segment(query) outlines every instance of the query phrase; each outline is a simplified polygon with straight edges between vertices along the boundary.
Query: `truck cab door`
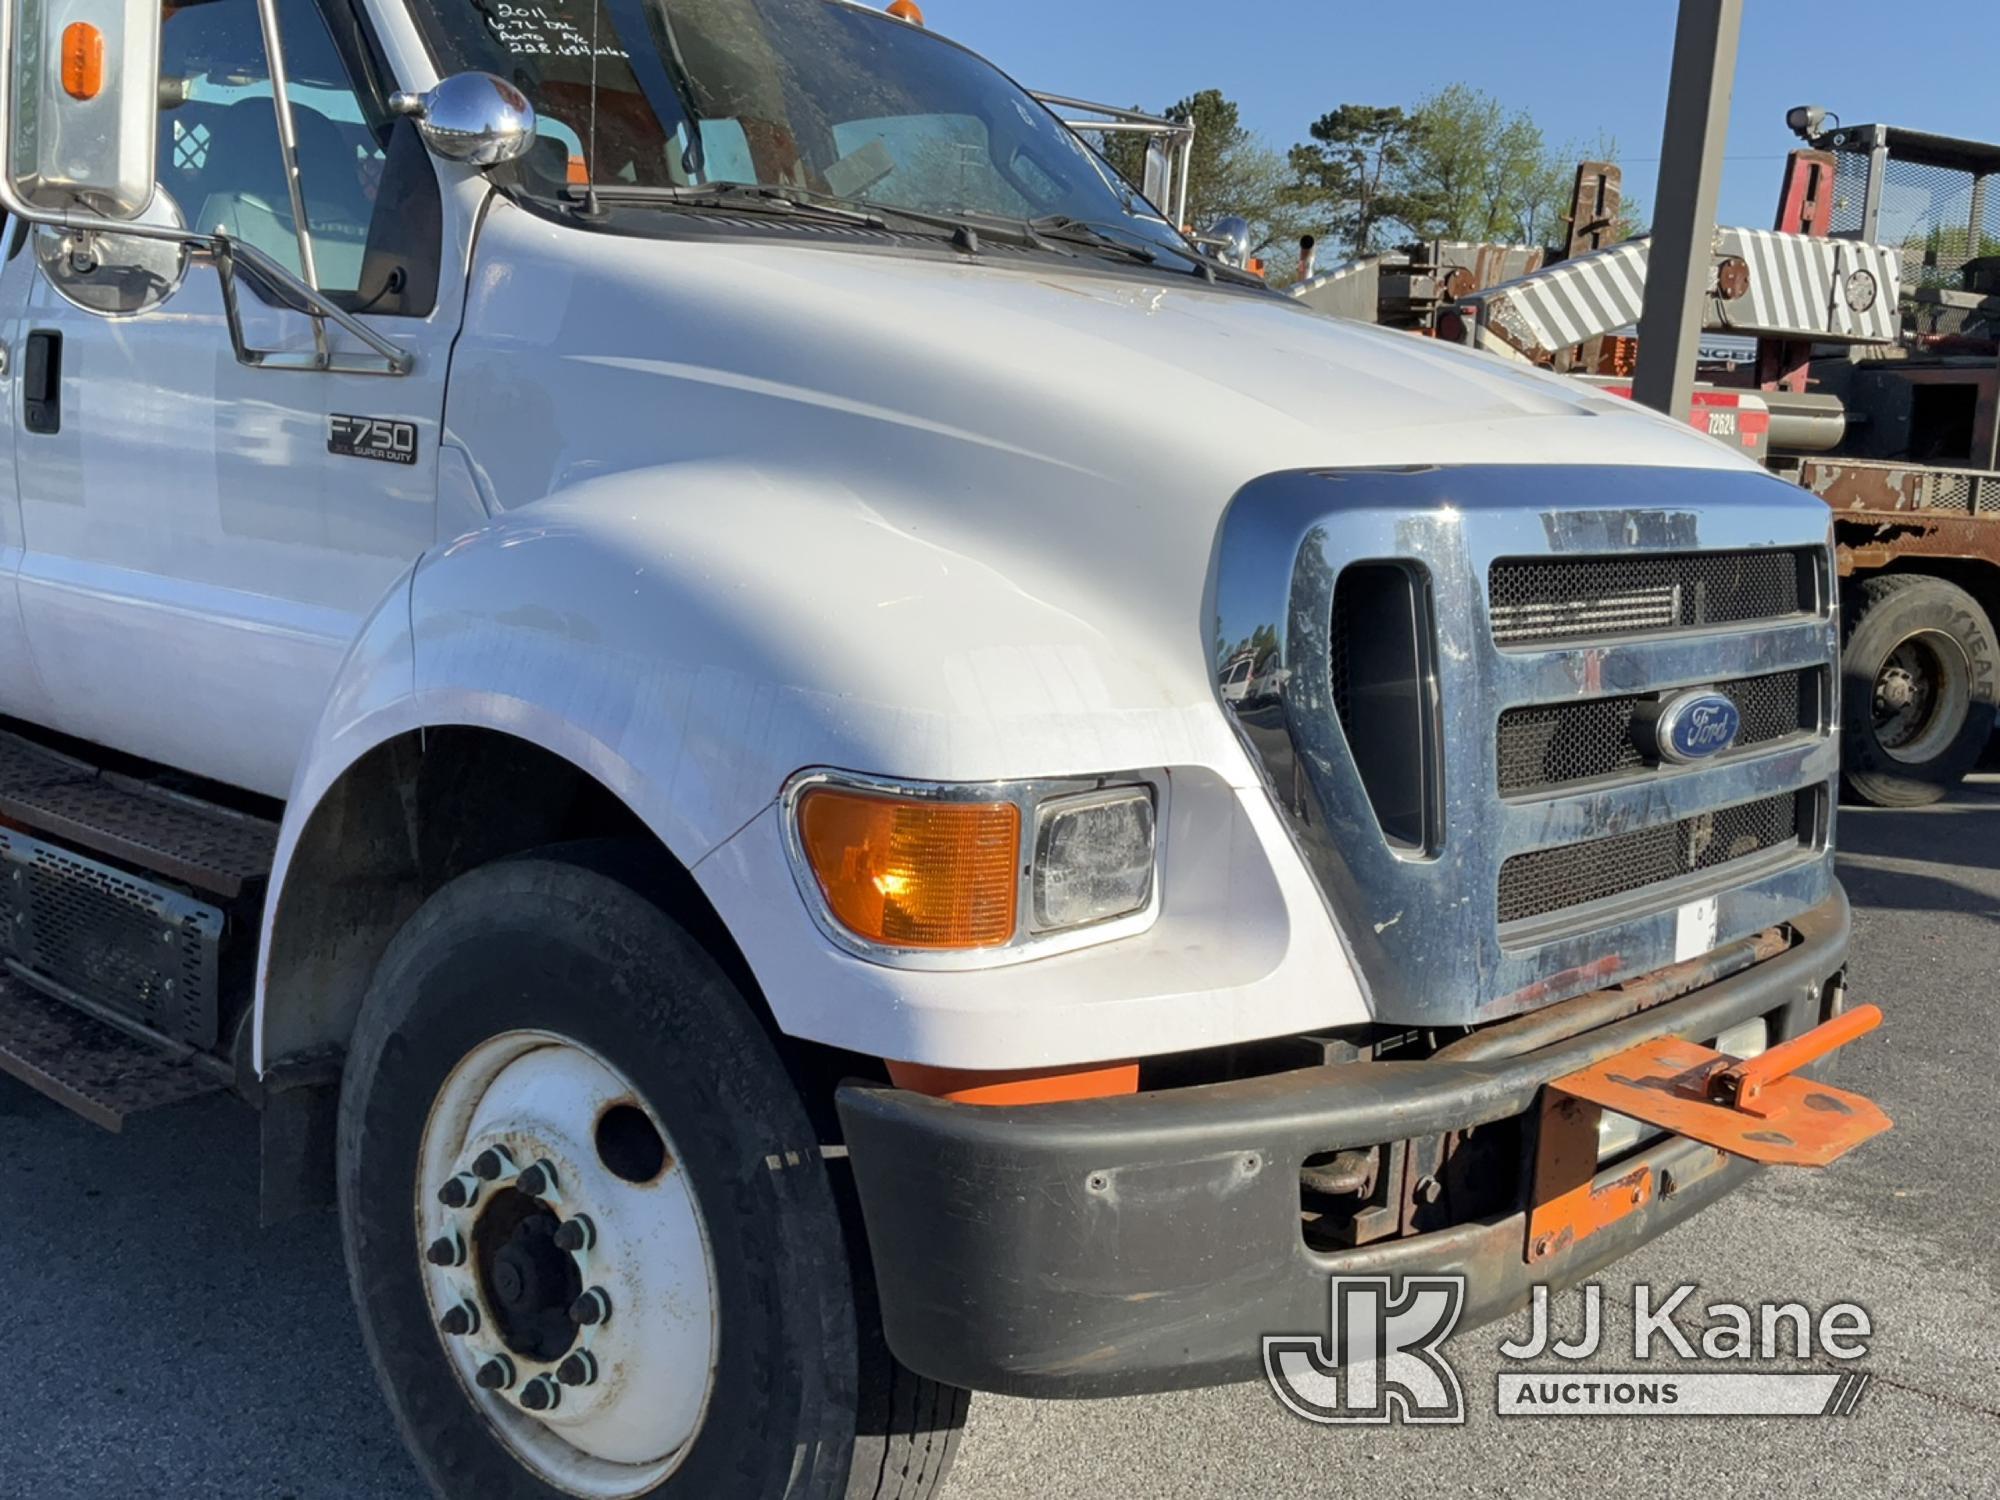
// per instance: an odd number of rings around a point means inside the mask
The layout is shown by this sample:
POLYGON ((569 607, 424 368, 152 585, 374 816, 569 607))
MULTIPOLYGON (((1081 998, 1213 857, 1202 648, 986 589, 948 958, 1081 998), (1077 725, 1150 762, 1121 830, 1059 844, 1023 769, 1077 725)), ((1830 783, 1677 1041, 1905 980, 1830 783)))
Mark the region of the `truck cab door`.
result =
MULTIPOLYGON (((437 453, 448 355, 462 311, 464 230, 448 227, 436 169, 410 122, 389 116, 382 67, 351 7, 279 0, 301 184, 320 288, 415 358, 410 374, 390 376, 262 367, 237 358, 218 270, 196 263, 163 301, 120 317, 78 306, 46 264, 28 289, 16 335, 45 385, 31 415, 26 381, 14 382, 15 467, 24 540, 18 588, 28 644, 62 731, 274 796, 284 795, 342 656, 375 606, 436 538, 437 453)), ((190 228, 225 231, 299 272, 301 260, 255 0, 204 0, 166 12, 156 181, 190 228)), ((312 320, 239 271, 242 335, 251 346, 312 349, 312 320)), ((335 347, 360 346, 329 322, 335 347)))
MULTIPOLYGON (((24 550, 21 512, 14 484, 13 453, 20 436, 20 400, 5 399, 0 410, 0 713, 33 721, 47 717, 50 703, 27 652, 17 589, 18 573, 24 550)), ((32 255, 22 254, 29 226, 0 212, 0 391, 14 397, 18 385, 19 325, 37 271, 32 255)))

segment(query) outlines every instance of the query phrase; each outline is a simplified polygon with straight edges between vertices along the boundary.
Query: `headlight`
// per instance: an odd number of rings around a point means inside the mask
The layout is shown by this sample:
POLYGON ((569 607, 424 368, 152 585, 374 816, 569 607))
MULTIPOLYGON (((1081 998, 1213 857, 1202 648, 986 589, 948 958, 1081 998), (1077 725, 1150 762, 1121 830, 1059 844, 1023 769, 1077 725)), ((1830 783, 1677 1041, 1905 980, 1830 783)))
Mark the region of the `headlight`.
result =
POLYGON ((958 785, 901 782, 821 770, 796 776, 786 789, 782 813, 795 879, 821 927, 840 945, 864 957, 922 967, 950 967, 1034 956, 1127 934, 1150 923, 1158 905, 1156 806, 1165 782, 1088 778, 958 785))
POLYGON ((1038 831, 1033 872, 1034 923, 1039 930, 1050 931, 1095 924, 1145 909, 1152 894, 1155 854, 1154 811, 1149 789, 1127 788, 1109 792, 1044 802, 1038 810, 1038 831))

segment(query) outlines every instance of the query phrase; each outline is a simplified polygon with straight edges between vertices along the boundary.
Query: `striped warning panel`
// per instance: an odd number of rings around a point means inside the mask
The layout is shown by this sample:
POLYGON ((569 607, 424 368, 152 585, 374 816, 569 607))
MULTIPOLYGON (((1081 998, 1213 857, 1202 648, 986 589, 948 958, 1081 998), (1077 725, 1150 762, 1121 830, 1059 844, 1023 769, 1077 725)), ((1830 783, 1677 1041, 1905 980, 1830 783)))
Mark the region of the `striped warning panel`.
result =
POLYGON ((1901 266, 1897 251, 1877 244, 1737 228, 1721 232, 1722 253, 1737 255, 1750 267, 1749 290, 1740 302, 1723 304, 1724 321, 1729 328, 1761 333, 1800 333, 1861 342, 1892 343, 1897 335, 1901 266))
MULTIPOLYGON (((1749 269, 1748 290, 1738 299, 1712 302, 1715 327, 1743 333, 1891 343, 1897 334, 1900 267, 1895 251, 1878 245, 1756 230, 1724 229, 1715 236, 1716 256, 1741 258, 1749 269)), ((1642 238, 1594 252, 1469 296, 1463 304, 1479 308, 1481 342, 1492 339, 1525 353, 1551 353, 1637 324, 1643 303, 1650 243, 1642 238)))

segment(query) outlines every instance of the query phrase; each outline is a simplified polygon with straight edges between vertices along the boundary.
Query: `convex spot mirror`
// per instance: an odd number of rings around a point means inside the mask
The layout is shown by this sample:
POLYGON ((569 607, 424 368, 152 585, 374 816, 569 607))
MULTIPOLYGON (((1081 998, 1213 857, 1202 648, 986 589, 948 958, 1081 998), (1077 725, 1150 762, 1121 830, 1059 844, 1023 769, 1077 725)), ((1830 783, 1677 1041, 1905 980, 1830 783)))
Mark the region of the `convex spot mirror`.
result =
MULTIPOLYGON (((48 282, 61 296, 85 311, 112 316, 138 314, 159 305, 176 291, 185 277, 190 256, 183 240, 83 231, 43 224, 33 230, 35 255, 48 282)), ((139 222, 175 229, 187 227, 171 195, 160 188, 139 222)))
POLYGON ((1252 228, 1247 219, 1232 215, 1220 218, 1213 222, 1201 238, 1202 244, 1213 249, 1224 264, 1240 269, 1247 268, 1253 256, 1252 228))
POLYGON ((7 80, 10 99, 8 174, 17 193, 31 207, 59 214, 79 210, 128 221, 141 218, 153 198, 159 91, 160 0, 16 0, 7 80))
POLYGON ((509 82, 486 72, 468 72, 452 75, 421 94, 398 92, 389 100, 392 111, 412 117, 429 151, 443 160, 479 167, 495 166, 518 159, 536 143, 536 113, 526 96, 509 82))

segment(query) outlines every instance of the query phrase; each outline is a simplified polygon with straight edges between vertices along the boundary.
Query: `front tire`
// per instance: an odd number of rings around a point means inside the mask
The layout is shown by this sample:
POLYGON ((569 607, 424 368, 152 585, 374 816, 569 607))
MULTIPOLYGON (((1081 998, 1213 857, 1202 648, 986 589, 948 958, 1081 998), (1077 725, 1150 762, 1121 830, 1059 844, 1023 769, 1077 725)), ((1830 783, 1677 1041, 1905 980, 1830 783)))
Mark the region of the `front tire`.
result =
POLYGON ((889 1358, 874 1321, 864 1251, 850 1256, 838 1192, 799 1094, 749 1002, 704 949, 607 859, 557 854, 476 869, 434 894, 389 947, 363 1005, 344 1074, 339 1129, 339 1191, 347 1265, 371 1360, 412 1453, 439 1495, 518 1500, 585 1494, 611 1500, 928 1500, 940 1487, 964 1419, 965 1394, 918 1379, 889 1358), (609 1289, 606 1318, 575 1310, 592 1288, 609 1289))
POLYGON ((1940 801, 1975 767, 1993 734, 1996 699, 2000 699, 2000 653, 1987 613, 1968 592, 1943 580, 1914 573, 1865 577, 1851 591, 1843 656, 1843 781, 1852 799, 1878 807, 1916 807, 1940 801))

